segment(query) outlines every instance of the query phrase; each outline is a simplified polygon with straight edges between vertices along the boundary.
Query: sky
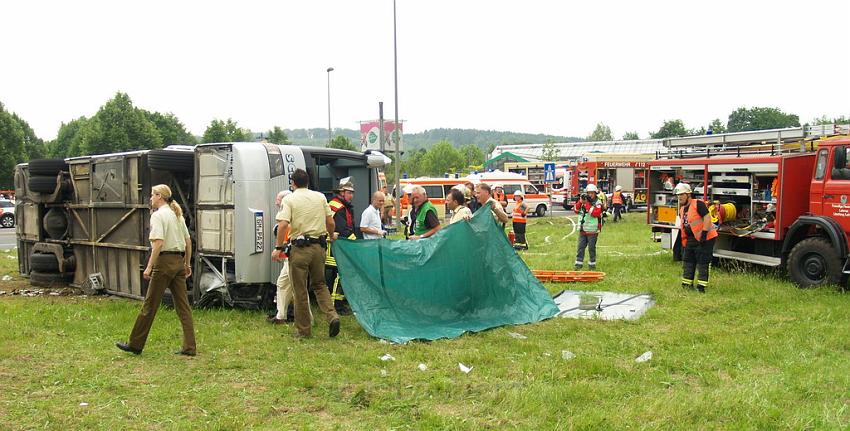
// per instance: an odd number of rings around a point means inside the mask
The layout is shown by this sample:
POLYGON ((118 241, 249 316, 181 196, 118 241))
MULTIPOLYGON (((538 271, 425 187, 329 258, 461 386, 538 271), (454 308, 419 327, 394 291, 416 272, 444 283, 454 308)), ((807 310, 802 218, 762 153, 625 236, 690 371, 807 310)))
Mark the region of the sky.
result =
MULTIPOLYGON (((670 119, 682 119, 687 127, 705 126, 717 117, 724 121, 737 107, 768 106, 799 115, 803 123, 821 115, 850 116, 850 35, 847 31, 849 1, 605 1, 397 0, 398 79, 398 111, 408 133, 437 128, 468 128, 585 137, 602 121, 619 137, 631 130, 644 137, 670 119)), ((54 139, 62 122, 92 115, 118 91, 127 93, 138 108, 175 114, 193 134, 201 135, 212 120, 231 118, 250 130, 328 127, 328 82, 331 126, 358 129, 358 122, 378 118, 378 101, 384 101, 385 119, 394 117, 393 8, 392 0, 234 1, 28 1, 5 1, 0 12, 0 37, 3 47, 0 68, 0 102, 27 121, 41 139, 54 139)))

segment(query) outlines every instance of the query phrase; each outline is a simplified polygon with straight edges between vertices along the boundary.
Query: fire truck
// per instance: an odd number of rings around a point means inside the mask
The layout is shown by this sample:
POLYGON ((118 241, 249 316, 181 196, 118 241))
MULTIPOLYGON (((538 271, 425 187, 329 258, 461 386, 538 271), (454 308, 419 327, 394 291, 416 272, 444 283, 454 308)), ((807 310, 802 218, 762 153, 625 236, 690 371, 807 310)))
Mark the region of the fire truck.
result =
POLYGON ((617 185, 622 186, 622 191, 626 199, 626 210, 647 205, 647 187, 646 182, 648 171, 648 162, 654 159, 654 155, 648 154, 591 154, 586 155, 574 165, 568 166, 570 173, 564 177, 569 179, 564 188, 557 192, 553 192, 553 200, 561 204, 565 209, 569 209, 585 189, 588 184, 595 184, 609 199, 617 185))
POLYGON ((678 182, 689 182, 694 192, 692 197, 705 201, 719 234, 713 255, 718 258, 787 269, 789 277, 801 287, 829 284, 845 284, 850 270, 850 146, 850 125, 825 125, 667 139, 665 143, 666 150, 658 155, 658 159, 649 163, 649 202, 647 218, 655 239, 661 242, 663 247, 673 249, 675 261, 681 258, 680 223, 677 198, 672 192, 678 182))

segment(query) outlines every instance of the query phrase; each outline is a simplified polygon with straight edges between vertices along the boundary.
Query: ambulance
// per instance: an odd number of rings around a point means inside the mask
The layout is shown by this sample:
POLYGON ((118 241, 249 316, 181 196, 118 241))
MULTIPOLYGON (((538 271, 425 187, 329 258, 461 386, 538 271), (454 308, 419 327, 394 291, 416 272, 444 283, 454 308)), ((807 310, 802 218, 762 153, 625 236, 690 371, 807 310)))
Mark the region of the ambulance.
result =
MULTIPOLYGON (((401 190, 409 190, 410 186, 421 185, 425 190, 430 202, 436 207, 439 214, 449 218, 449 213, 445 206, 446 196, 453 187, 464 184, 469 181, 476 185, 484 182, 492 187, 501 184, 507 197, 508 205, 506 210, 508 214, 512 213, 515 203, 513 196, 514 192, 518 190, 524 194, 526 204, 528 208, 527 214, 543 217, 550 209, 550 200, 549 195, 541 191, 523 175, 509 172, 495 171, 478 174, 473 174, 463 177, 458 175, 445 177, 421 177, 409 179, 400 179, 401 190)), ((408 205, 408 196, 405 194, 400 201, 402 212, 406 213, 408 205)))

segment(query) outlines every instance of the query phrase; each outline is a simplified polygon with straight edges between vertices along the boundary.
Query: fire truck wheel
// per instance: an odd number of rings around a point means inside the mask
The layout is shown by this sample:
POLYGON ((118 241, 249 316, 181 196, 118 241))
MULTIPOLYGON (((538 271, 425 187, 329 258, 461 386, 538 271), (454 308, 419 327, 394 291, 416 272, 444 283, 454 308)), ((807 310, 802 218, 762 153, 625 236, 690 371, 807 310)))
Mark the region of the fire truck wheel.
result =
POLYGON ((787 266, 788 272, 793 281, 800 287, 805 288, 828 284, 840 284, 842 276, 842 267, 838 254, 830 242, 823 238, 813 237, 799 242, 791 251, 788 257, 787 266))
POLYGON ((31 176, 50 176, 54 177, 61 171, 68 171, 68 166, 63 159, 37 159, 29 161, 29 171, 31 176))

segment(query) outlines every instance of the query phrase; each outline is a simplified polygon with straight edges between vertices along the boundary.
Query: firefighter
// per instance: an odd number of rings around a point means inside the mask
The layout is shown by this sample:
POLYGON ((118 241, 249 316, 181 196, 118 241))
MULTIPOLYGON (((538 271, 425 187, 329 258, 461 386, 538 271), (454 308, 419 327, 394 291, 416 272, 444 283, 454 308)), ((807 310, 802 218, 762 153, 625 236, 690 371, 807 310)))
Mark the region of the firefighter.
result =
POLYGON ((587 184, 585 191, 587 193, 582 194, 579 201, 574 207, 575 211, 579 216, 579 226, 580 234, 578 240, 577 254, 575 262, 575 269, 580 271, 583 267, 585 248, 589 250, 589 270, 596 270, 596 244, 602 223, 603 201, 597 197, 598 191, 597 187, 593 184, 587 184))
POLYGON ((494 200, 501 204, 503 210, 507 211, 506 210, 508 203, 506 195, 504 191, 504 188, 502 184, 495 184, 493 190, 493 196, 494 200))
POLYGON ((516 190, 514 193, 515 206, 512 213, 512 224, 515 237, 514 246, 515 249, 526 250, 528 249, 526 238, 527 206, 524 202, 524 197, 522 191, 516 190))
POLYGON ((679 218, 681 222, 681 238, 683 249, 683 271, 682 284, 683 288, 692 289, 695 283, 697 291, 704 293, 708 286, 710 267, 713 256, 713 249, 718 235, 713 223, 707 207, 703 201, 692 198, 692 188, 686 183, 678 183, 673 192, 678 196, 679 208, 679 218), (695 273, 699 274, 695 281, 695 273))
MULTIPOLYGON (((336 195, 328 203, 334 215, 335 230, 333 234, 334 239, 342 238, 355 239, 354 230, 354 210, 351 202, 355 191, 353 183, 350 177, 346 177, 340 180, 339 185, 334 191, 336 195)), ((344 296, 344 291, 338 276, 338 269, 332 251, 332 247, 328 247, 326 255, 326 267, 325 271, 327 283, 336 310, 339 315, 350 315, 351 311, 344 296)))
MULTIPOLYGON (((508 204, 506 195, 504 191, 504 188, 502 184, 494 184, 492 198, 501 205, 501 208, 504 213, 508 213, 506 209, 508 204)), ((502 229, 505 230, 506 222, 502 222, 501 225, 502 229)))
POLYGON ((622 215, 621 215, 624 203, 624 198, 622 192, 622 186, 617 185, 613 194, 612 193, 611 201, 613 209, 613 222, 617 222, 618 220, 622 219, 622 215))

